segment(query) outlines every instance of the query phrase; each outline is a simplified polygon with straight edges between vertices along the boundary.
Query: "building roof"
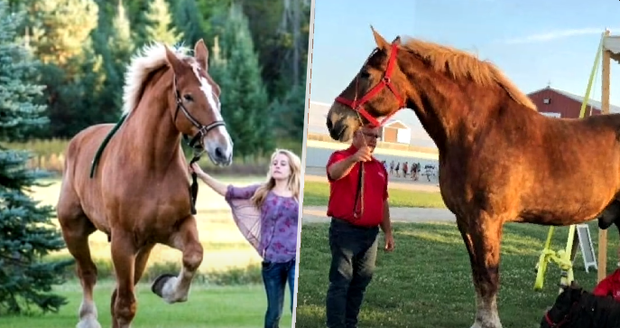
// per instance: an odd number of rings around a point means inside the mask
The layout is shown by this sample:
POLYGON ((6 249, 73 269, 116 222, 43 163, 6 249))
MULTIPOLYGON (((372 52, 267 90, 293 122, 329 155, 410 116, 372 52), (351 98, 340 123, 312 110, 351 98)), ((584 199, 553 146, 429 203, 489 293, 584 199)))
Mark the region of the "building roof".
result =
MULTIPOLYGON (((551 90, 566 97, 570 98, 580 103, 583 103, 584 97, 580 96, 561 90, 549 87, 545 87, 547 88, 537 90, 529 93, 529 95, 545 90, 551 90)), ((602 103, 595 100, 589 99, 587 105, 595 109, 602 110, 602 103)), ((610 104, 610 112, 620 113, 620 106, 617 106, 610 104)))
POLYGON ((400 120, 396 119, 390 119, 382 126, 385 127, 393 125, 397 125, 399 129, 403 129, 410 130, 410 127, 408 126, 400 120))

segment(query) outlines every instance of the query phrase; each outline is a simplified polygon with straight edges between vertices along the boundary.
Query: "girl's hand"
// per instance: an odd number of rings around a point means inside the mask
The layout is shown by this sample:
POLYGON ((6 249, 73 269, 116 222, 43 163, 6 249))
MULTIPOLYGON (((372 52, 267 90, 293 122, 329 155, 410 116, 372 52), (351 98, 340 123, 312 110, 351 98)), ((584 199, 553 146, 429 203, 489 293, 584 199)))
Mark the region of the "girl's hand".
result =
POLYGON ((202 176, 205 175, 205 174, 200 167, 198 163, 193 163, 189 168, 190 173, 194 173, 195 172, 198 176, 202 176))

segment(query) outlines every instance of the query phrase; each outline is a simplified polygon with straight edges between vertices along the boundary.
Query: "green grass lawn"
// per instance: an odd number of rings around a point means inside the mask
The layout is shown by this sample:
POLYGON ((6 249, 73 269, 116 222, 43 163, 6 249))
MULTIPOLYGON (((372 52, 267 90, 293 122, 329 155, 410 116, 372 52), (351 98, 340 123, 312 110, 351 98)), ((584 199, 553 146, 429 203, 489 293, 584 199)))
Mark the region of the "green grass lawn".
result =
MULTIPOLYGON (((131 326, 135 328, 148 328, 171 327, 177 328, 218 327, 225 328, 262 327, 266 308, 266 296, 262 285, 257 285, 234 287, 209 287, 198 284, 193 285, 187 302, 182 303, 168 304, 150 291, 150 285, 139 284, 137 295, 138 303, 137 314, 131 326)), ((81 288, 77 282, 72 282, 56 288, 62 295, 69 298, 69 303, 61 308, 60 312, 28 317, 20 316, 3 317, 0 321, 0 327, 7 328, 33 328, 37 327, 54 328, 75 327, 78 321, 77 316, 79 306, 81 299, 81 288)), ((98 309, 99 321, 103 327, 110 327, 110 299, 113 285, 110 281, 98 283, 95 290, 95 299, 98 309)), ((292 316, 289 309, 290 298, 288 291, 285 296, 283 317, 280 322, 280 327, 290 327, 292 316)))
MULTIPOLYGON (((467 252, 455 224, 405 223, 395 223, 394 228, 396 248, 393 253, 379 252, 376 274, 368 289, 361 313, 360 327, 428 327, 439 328, 470 327, 473 322, 475 313, 475 298, 467 252)), ((543 291, 537 292, 533 290, 535 275, 534 269, 549 228, 528 224, 513 224, 506 225, 502 244, 501 281, 498 303, 500 317, 505 328, 538 327, 546 307, 552 305, 557 295, 560 276, 558 267, 550 263, 543 291)), ((328 285, 328 270, 330 259, 327 236, 328 224, 305 224, 302 229, 296 328, 317 328, 325 326, 325 296, 328 285)), ((597 273, 592 269, 586 274, 580 252, 575 260, 575 276, 578 283, 591 290, 596 284, 597 273)), ((615 268, 618 239, 616 231, 613 227, 609 232, 607 272, 611 273, 615 268)), ((568 227, 555 229, 553 250, 565 249, 568 227)), ((590 224, 591 237, 596 250, 598 237, 596 222, 590 224)), ((380 236, 380 246, 384 239, 380 236)))
MULTIPOLYGON (((410 207, 433 208, 446 208, 439 192, 429 192, 406 190, 394 188, 389 188, 389 193, 390 197, 389 202, 391 207, 410 207)), ((329 198, 329 186, 327 182, 305 181, 304 184, 304 189, 303 206, 326 206, 329 198)))

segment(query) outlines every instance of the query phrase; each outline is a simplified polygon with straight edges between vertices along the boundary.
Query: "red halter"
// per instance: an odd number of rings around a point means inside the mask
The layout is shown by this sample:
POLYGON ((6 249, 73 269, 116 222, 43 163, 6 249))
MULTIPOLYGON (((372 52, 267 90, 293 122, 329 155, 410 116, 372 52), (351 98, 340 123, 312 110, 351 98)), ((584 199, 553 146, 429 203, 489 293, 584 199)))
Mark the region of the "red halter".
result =
POLYGON ((579 304, 579 303, 580 302, 576 301, 571 305, 571 307, 566 315, 565 313, 563 319, 556 323, 552 321, 549 315, 549 311, 546 311, 544 317, 548 325, 553 328, 558 328, 569 322, 570 319, 569 316, 575 309, 579 304))
POLYGON ((372 88, 359 100, 357 100, 357 93, 354 100, 352 101, 341 96, 337 97, 335 100, 339 103, 349 107, 364 116, 373 126, 378 127, 382 126, 387 120, 397 112, 404 107, 405 103, 404 99, 398 93, 392 83, 391 78, 396 60, 398 49, 398 44, 393 43, 391 47, 391 51, 384 76, 380 82, 372 88), (399 108, 395 111, 387 116, 380 122, 373 117, 364 109, 363 104, 367 102, 381 91, 385 86, 392 92, 399 102, 399 108))

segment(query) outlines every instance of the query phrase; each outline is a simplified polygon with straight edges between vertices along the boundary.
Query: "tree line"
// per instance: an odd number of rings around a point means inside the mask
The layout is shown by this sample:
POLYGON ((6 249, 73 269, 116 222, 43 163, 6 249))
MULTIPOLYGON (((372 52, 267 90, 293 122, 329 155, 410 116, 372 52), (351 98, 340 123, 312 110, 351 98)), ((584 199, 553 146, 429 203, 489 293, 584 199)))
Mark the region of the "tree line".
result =
POLYGON ((310 2, 306 0, 267 0, 263 1, 195 0, 9 0, 9 11, 15 13, 23 10, 27 15, 18 28, 18 38, 39 63, 32 83, 45 86, 38 103, 46 106, 45 114, 50 124, 45 128, 32 129, 17 140, 59 138, 68 139, 87 126, 103 122, 116 122, 120 117, 125 69, 134 53, 146 44, 156 41, 192 47, 202 37, 211 51, 210 72, 223 90, 222 103, 223 115, 229 126, 236 146, 235 153, 241 157, 258 156, 272 150, 276 136, 302 142, 310 2))

